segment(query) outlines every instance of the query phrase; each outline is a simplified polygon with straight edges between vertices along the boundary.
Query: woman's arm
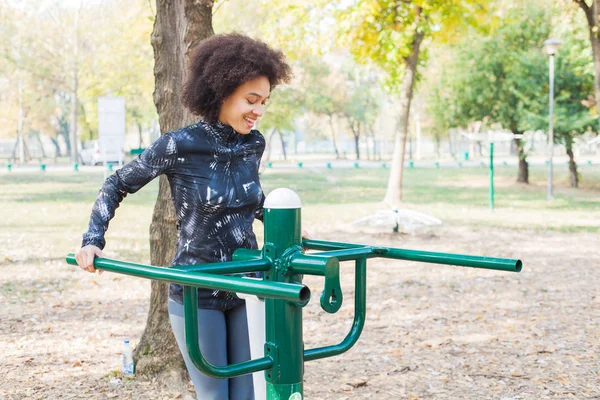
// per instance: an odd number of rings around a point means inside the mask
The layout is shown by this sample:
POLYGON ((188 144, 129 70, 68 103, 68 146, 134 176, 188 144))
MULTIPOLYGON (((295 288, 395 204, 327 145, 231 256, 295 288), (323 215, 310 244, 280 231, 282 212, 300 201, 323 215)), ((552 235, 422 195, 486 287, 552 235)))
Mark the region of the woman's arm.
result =
POLYGON ((101 256, 101 251, 106 244, 104 236, 109 224, 121 202, 127 194, 136 192, 157 176, 167 172, 174 166, 177 159, 177 148, 175 140, 170 133, 162 136, 150 146, 138 157, 118 170, 106 180, 100 191, 93 206, 87 231, 83 236, 82 247, 77 254, 76 258, 80 267, 94 273, 93 262, 95 256, 101 256))

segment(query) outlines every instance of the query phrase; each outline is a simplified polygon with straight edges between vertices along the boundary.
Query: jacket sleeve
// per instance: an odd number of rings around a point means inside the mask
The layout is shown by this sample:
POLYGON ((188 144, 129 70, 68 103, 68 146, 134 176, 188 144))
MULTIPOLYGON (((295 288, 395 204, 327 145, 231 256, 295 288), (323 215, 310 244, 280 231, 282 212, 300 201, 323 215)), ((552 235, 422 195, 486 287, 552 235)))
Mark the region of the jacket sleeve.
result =
POLYGON ((261 199, 259 204, 257 208, 254 213, 254 217, 262 222, 264 222, 264 210, 263 206, 264 206, 265 197, 264 192, 261 192, 261 199))
MULTIPOLYGON (((257 142, 258 146, 257 157, 257 171, 260 171, 260 166, 261 160, 265 150, 266 142, 263 135, 259 131, 258 138, 259 138, 257 142)), ((265 198, 265 194, 261 191, 261 198, 257 208, 254 213, 254 217, 264 223, 264 207, 263 209, 265 198)))
POLYGON ((99 192, 92 209, 87 232, 83 234, 82 246, 93 245, 103 249, 106 243, 104 237, 110 221, 113 217, 120 203, 128 193, 135 193, 153 179, 161 174, 166 173, 175 165, 177 158, 177 148, 175 138, 168 133, 159 138, 138 157, 118 170, 106 180, 99 192))

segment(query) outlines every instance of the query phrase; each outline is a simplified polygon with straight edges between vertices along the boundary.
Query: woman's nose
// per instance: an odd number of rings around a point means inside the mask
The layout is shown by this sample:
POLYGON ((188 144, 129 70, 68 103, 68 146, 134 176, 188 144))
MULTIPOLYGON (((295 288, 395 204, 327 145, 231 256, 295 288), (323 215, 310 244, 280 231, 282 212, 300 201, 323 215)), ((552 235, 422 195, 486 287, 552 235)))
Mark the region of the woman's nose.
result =
POLYGON ((259 117, 263 117, 262 116, 264 113, 265 105, 261 105, 263 104, 257 106, 253 109, 253 113, 259 117))

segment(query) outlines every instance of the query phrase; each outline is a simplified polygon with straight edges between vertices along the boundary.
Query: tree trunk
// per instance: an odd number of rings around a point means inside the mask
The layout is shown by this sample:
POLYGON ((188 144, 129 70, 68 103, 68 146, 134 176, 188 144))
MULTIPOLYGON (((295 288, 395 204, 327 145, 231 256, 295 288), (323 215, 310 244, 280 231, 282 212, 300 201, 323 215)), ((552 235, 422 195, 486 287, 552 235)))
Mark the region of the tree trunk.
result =
POLYGON ((281 143, 284 160, 287 160, 287 156, 286 145, 283 134, 281 132, 279 129, 275 129, 275 132, 279 135, 281 143))
POLYGON ((355 149, 356 156, 356 160, 360 160, 360 150, 359 143, 360 135, 355 133, 354 135, 355 149))
POLYGON ((41 139, 41 134, 38 130, 38 132, 36 132, 35 137, 40 147, 41 154, 41 158, 44 159, 46 158, 46 155, 43 143, 41 139))
POLYGON ((566 152, 569 158, 569 164, 570 182, 570 186, 574 188, 578 188, 579 177, 578 176, 577 165, 574 159, 574 154, 572 148, 573 142, 571 138, 567 138, 566 148, 566 152))
POLYGON ((359 125, 358 127, 356 126, 357 122, 351 118, 353 117, 351 116, 347 116, 348 119, 348 123, 353 135, 355 146, 356 161, 360 159, 360 153, 359 142, 360 136, 359 125))
POLYGON ((270 161, 271 157, 272 145, 272 140, 274 136, 275 132, 275 128, 271 128, 270 132, 268 135, 266 147, 266 154, 264 157, 264 161, 266 162, 270 161))
POLYGON ((410 107, 412 98, 421 44, 424 37, 423 31, 418 28, 414 31, 413 41, 411 47, 411 52, 405 61, 406 68, 406 72, 402 81, 400 96, 399 123, 399 130, 396 136, 391 170, 384 202, 397 209, 402 201, 402 194, 403 168, 407 135, 408 131, 410 107))
POLYGON ((136 121, 138 128, 138 132, 139 144, 138 148, 140 148, 140 150, 143 146, 143 129, 142 124, 140 120, 138 120, 136 121))
MULTIPOLYGON (((154 71, 155 79, 154 101, 157 109, 162 134, 180 128, 193 122, 195 118, 180 105, 180 95, 187 72, 187 64, 190 51, 202 40, 214 34, 212 26, 212 0, 187 0, 183 1, 165 0, 156 0, 157 12, 151 42, 154 50, 155 64, 154 71)), ((185 377, 185 368, 170 326, 167 309, 168 284, 152 281, 152 287, 149 312, 145 329, 139 343, 134 352, 137 373, 143 375, 155 375, 160 373, 163 379, 179 379, 185 377)), ((154 210, 150 231, 151 265, 166 266, 171 265, 176 248, 177 235, 176 230, 176 217, 167 179, 161 175, 159 185, 159 192, 154 210)))
MULTIPOLYGON (((25 148, 26 148, 24 133, 23 134, 24 114, 22 100, 22 81, 19 76, 18 85, 18 115, 17 132, 18 134, 17 145, 19 149, 19 159, 22 164, 28 161, 25 148)), ((16 159, 15 152, 13 150, 13 158, 16 159)))
POLYGON ((70 151, 71 161, 76 164, 79 160, 78 151, 77 128, 78 108, 78 99, 77 95, 78 89, 78 23, 81 7, 81 3, 79 8, 75 14, 73 37, 73 62, 71 96, 71 120, 69 136, 70 138, 70 151))
POLYGON ((372 141, 373 145, 373 153, 372 151, 373 156, 373 160, 381 161, 381 155, 377 140, 376 139, 375 134, 373 128, 373 126, 369 126, 367 131, 372 141))
POLYGON ((329 118, 331 133, 331 138, 334 150, 336 157, 336 159, 340 159, 340 156, 336 140, 336 135, 334 127, 333 119, 333 115, 329 114, 329 118))
POLYGON ((514 141, 517 149, 519 162, 518 165, 518 175, 517 182, 522 183, 529 184, 528 177, 528 163, 526 160, 526 154, 524 150, 524 145, 522 139, 515 138, 514 141))
MULTIPOLYGON (((600 8, 599 6, 600 0, 592 0, 592 5, 588 6, 585 0, 574 0, 582 9, 586 16, 588 27, 589 36, 593 54, 594 68, 594 91, 596 107, 600 107, 600 36, 599 38, 600 30, 598 14, 600 8)), ((599 127, 600 125, 600 111, 599 113, 599 127)))

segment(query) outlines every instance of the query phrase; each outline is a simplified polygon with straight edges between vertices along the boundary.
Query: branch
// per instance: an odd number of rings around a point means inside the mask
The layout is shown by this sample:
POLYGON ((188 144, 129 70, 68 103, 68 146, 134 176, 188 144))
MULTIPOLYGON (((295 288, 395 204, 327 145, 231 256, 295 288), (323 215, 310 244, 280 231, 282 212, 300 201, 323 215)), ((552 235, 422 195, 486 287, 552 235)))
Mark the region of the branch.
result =
MULTIPOLYGON (((574 2, 580 6, 584 11, 586 14, 591 11, 591 9, 585 2, 585 0, 574 0, 574 2)), ((594 0, 593 0, 591 1, 596 1, 594 0)))

